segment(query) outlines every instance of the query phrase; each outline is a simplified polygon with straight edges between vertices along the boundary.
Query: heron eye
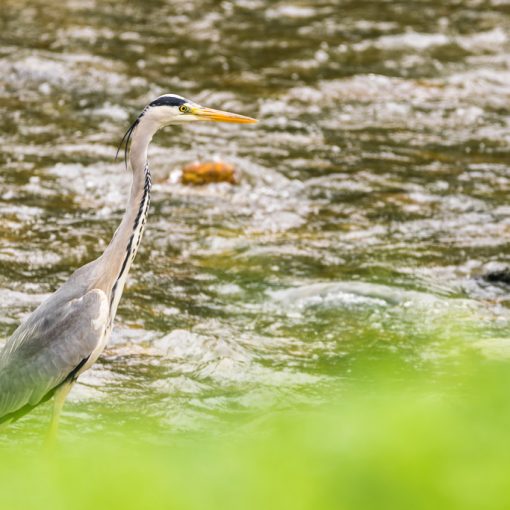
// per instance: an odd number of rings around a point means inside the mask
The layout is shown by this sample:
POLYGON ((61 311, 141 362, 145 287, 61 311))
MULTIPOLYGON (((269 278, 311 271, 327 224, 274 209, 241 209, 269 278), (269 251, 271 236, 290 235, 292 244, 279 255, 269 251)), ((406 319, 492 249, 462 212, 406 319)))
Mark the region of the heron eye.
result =
POLYGON ((191 109, 188 105, 184 105, 184 104, 179 107, 179 111, 182 113, 188 113, 192 110, 191 109))

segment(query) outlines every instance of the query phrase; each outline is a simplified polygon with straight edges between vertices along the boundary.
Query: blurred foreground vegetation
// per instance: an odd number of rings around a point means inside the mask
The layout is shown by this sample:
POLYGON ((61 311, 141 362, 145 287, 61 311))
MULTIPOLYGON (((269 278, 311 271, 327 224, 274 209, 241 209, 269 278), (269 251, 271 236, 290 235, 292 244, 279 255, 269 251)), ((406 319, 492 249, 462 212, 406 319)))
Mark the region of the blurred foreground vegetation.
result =
POLYGON ((70 436, 65 430, 57 448, 51 452, 32 445, 3 447, 0 456, 0 508, 12 510, 49 509, 273 509, 381 509, 477 509, 510 508, 508 474, 510 470, 510 371, 507 363, 468 358, 443 365, 444 369, 419 376, 399 373, 398 367, 389 362, 377 371, 365 364, 357 368, 357 382, 341 389, 321 405, 312 409, 294 409, 263 416, 248 425, 232 423, 223 433, 176 436, 172 441, 140 440, 142 430, 126 430, 112 421, 101 433, 70 436))

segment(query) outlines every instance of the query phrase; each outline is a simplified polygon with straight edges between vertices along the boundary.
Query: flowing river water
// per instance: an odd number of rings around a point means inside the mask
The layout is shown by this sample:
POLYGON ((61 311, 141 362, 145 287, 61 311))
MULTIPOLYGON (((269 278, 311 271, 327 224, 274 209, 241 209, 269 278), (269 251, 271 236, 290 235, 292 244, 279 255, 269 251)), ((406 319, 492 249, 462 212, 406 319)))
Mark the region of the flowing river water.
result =
MULTIPOLYGON (((174 92, 209 106, 259 118, 257 126, 201 124, 164 129, 155 139, 149 154, 154 184, 148 227, 122 299, 111 342, 103 356, 72 391, 63 419, 64 428, 100 428, 104 415, 121 421, 152 418, 165 430, 198 430, 231 416, 250 415, 295 404, 320 402, 327 390, 350 380, 352 367, 359 359, 381 360, 391 353, 406 370, 417 371, 464 348, 497 356, 508 353, 509 286, 486 277, 510 263, 509 147, 510 135, 510 2, 503 0, 369 1, 165 0, 1 0, 0 13, 0 338, 7 338, 22 319, 77 268, 101 254, 122 216, 131 177, 114 155, 123 133, 146 103, 163 93, 174 92), (236 167, 240 184, 183 185, 178 181, 182 167, 191 161, 219 159, 236 167)), ((50 408, 45 404, 17 424, 14 431, 45 427, 50 408)))

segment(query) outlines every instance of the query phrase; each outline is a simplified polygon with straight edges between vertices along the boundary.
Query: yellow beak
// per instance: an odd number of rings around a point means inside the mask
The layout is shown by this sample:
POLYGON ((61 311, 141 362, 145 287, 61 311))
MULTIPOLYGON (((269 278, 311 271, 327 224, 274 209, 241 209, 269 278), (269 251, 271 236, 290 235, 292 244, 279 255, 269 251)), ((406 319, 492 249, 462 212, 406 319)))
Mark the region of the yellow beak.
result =
POLYGON ((207 121, 221 122, 238 123, 249 124, 258 122, 257 120, 252 118, 232 113, 208 108, 199 106, 194 108, 193 108, 191 113, 202 120, 207 121))

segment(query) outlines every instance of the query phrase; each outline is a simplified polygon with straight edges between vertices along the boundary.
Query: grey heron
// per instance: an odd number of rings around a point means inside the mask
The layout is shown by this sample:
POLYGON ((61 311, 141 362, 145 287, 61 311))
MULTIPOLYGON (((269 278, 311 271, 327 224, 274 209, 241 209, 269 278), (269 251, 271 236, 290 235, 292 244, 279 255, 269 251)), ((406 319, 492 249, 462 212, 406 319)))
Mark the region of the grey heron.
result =
POLYGON ((111 334, 113 323, 129 270, 139 247, 146 221, 150 201, 151 179, 148 163, 148 147, 155 133, 164 126, 195 121, 213 121, 237 123, 255 123, 256 119, 203 107, 178 95, 164 94, 148 104, 127 131, 121 143, 126 145, 124 155, 126 166, 130 164, 132 171, 132 183, 125 213, 110 243, 100 257, 75 271, 65 283, 26 318, 7 341, 0 354, 0 423, 12 422, 54 396, 54 402, 49 434, 54 437, 57 430, 59 418, 65 399, 77 378, 96 361, 104 349, 111 334))

